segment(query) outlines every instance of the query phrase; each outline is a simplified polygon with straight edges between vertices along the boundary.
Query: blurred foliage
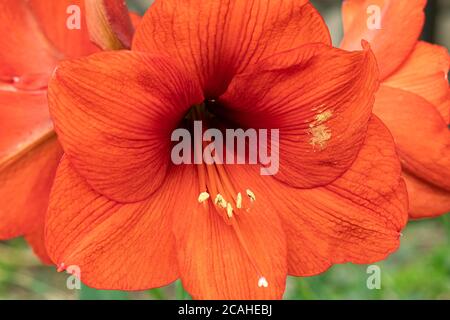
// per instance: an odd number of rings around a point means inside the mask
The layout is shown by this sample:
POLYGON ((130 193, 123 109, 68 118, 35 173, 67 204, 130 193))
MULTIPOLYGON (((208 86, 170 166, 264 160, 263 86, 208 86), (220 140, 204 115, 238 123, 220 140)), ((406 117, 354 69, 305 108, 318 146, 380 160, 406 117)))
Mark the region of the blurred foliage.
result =
MULTIPOLYGON (((321 275, 307 278, 289 278, 286 292, 285 299, 450 299, 450 214, 440 218, 410 222, 405 230, 400 250, 384 261, 376 264, 381 268, 382 286, 380 290, 367 290, 366 282, 368 277, 366 265, 355 265, 351 264, 337 265, 321 275)), ((83 299, 87 300, 102 299, 124 300, 131 299, 190 299, 179 281, 167 287, 141 292, 126 292, 97 290, 82 286, 81 290, 70 290, 66 288, 67 273, 57 273, 54 267, 42 266, 22 239, 16 239, 11 241, 0 243, 0 299, 83 299)))
POLYGON ((148 7, 153 1, 154 0, 126 0, 128 7, 132 10, 143 14, 148 7))

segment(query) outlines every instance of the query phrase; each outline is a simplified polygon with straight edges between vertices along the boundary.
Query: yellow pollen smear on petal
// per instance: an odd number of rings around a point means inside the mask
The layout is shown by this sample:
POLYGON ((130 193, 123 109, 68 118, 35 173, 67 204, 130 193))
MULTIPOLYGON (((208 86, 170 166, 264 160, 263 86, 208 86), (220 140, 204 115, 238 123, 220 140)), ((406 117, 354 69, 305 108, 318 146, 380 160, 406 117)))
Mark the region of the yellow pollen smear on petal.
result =
POLYGON ((330 140, 332 136, 331 131, 324 123, 331 118, 333 114, 329 109, 317 115, 315 118, 316 121, 314 123, 310 124, 310 128, 309 132, 312 136, 310 143, 314 148, 318 146, 321 151, 326 147, 326 143, 330 140))
POLYGON ((221 194, 217 194, 217 195, 214 202, 216 205, 224 209, 227 208, 227 203, 221 194))
POLYGON ((228 203, 227 206, 227 216, 231 219, 233 216, 233 209, 230 203, 228 203))
POLYGON ((322 124, 316 127, 311 127, 310 130, 312 137, 310 140, 310 144, 314 147, 318 146, 322 151, 326 146, 326 142, 330 140, 332 135, 330 129, 326 126, 322 124))
POLYGON ((236 207, 239 209, 243 208, 242 207, 242 197, 241 193, 238 193, 237 196, 236 203, 236 207))
POLYGON ((247 195, 250 199, 251 203, 252 202, 256 201, 256 199, 255 195, 251 190, 247 189, 246 191, 247 195))
POLYGON ((269 284, 268 283, 268 282, 265 277, 260 277, 258 281, 258 287, 263 288, 261 287, 267 288, 269 284))
POLYGON ((316 120, 318 123, 322 123, 330 119, 332 115, 332 112, 329 110, 326 111, 321 113, 316 116, 316 120))
POLYGON ((204 192, 200 193, 200 194, 198 198, 198 201, 199 203, 203 203, 204 202, 210 198, 210 196, 208 192, 204 192))

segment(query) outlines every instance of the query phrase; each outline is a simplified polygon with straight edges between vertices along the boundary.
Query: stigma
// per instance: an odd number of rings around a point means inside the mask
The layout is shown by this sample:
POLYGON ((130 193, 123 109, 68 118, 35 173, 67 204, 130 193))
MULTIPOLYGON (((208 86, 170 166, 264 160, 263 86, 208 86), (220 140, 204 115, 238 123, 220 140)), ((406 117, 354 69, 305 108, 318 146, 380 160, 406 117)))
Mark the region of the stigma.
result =
POLYGON ((268 283, 268 282, 265 277, 260 277, 258 281, 258 287, 263 288, 267 288, 269 284, 268 283))

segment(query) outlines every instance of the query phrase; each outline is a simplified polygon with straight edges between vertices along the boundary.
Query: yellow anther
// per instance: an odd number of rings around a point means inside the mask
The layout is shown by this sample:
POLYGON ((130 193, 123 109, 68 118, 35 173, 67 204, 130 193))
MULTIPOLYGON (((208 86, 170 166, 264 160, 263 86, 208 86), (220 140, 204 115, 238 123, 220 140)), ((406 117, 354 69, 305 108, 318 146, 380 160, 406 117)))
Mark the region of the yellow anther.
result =
POLYGON ((199 203, 203 203, 204 202, 210 198, 210 196, 208 192, 204 192, 200 193, 200 194, 198 198, 198 201, 199 203))
POLYGON ((236 207, 239 209, 243 208, 242 207, 242 197, 241 193, 238 193, 237 196, 236 203, 236 207))
POLYGON ((233 209, 230 203, 228 203, 227 206, 227 216, 231 219, 233 216, 233 209))
POLYGON ((247 195, 250 199, 251 202, 254 202, 256 199, 255 195, 251 190, 247 189, 246 191, 247 195))
POLYGON ((227 203, 221 194, 217 194, 217 195, 214 202, 216 205, 224 209, 227 208, 227 203))

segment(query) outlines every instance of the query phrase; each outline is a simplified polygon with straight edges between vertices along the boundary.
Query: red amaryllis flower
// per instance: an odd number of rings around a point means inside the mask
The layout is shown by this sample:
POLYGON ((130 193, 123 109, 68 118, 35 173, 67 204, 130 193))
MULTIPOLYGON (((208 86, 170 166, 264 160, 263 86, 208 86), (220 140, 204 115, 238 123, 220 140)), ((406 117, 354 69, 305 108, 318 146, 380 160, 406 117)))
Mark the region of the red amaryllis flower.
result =
MULTIPOLYGON (((397 144, 404 171, 403 175, 407 183, 410 206, 410 217, 419 218, 436 216, 450 211, 450 132, 448 128, 450 116, 450 98, 448 78, 450 59, 447 49, 418 40, 424 23, 424 15, 423 11, 427 0, 381 0, 373 1, 347 0, 343 6, 343 12, 345 35, 342 45, 344 49, 358 49, 361 39, 369 41, 378 61, 382 83, 376 98, 374 113, 381 118, 391 131, 397 144), (368 30, 368 21, 367 9, 370 5, 379 7, 381 14, 380 29, 368 30)), ((368 19, 378 18, 374 16, 368 19)))
POLYGON ((0 5, 0 29, 2 33, 0 40, 0 214, 0 239, 7 239, 24 235, 35 251, 44 262, 50 263, 45 251, 43 240, 44 218, 48 203, 48 198, 56 169, 62 155, 62 150, 57 140, 48 111, 47 96, 47 83, 58 61, 62 59, 77 57, 99 51, 89 40, 86 23, 84 0, 1 0, 0 5), (76 23, 79 17, 80 27, 69 28, 68 23, 76 23))
POLYGON ((398 247, 400 232, 407 219, 407 196, 391 134, 372 113, 374 95, 378 87, 376 60, 369 48, 354 53, 331 48, 329 32, 321 17, 308 1, 166 0, 155 2, 144 17, 136 31, 131 51, 101 53, 60 64, 49 85, 50 111, 66 155, 60 164, 52 191, 46 225, 46 245, 52 260, 62 269, 73 264, 81 268, 81 281, 96 288, 135 290, 163 286, 179 278, 194 298, 281 298, 284 291, 286 275, 307 276, 321 273, 335 263, 368 263, 383 259, 398 247), (173 165, 170 159, 172 131, 195 118, 216 128, 280 128, 280 172, 275 176, 261 176, 256 165, 173 165))

